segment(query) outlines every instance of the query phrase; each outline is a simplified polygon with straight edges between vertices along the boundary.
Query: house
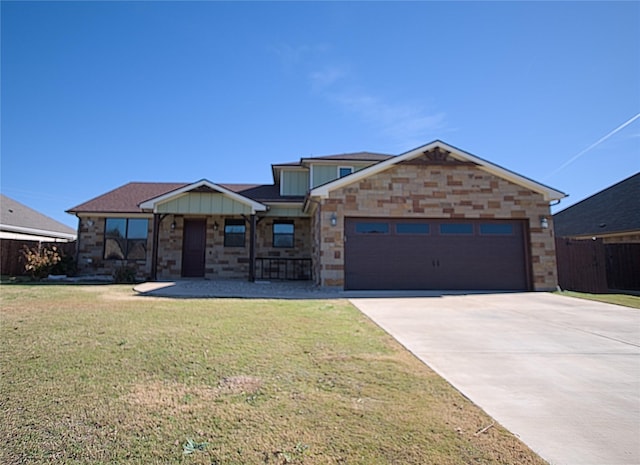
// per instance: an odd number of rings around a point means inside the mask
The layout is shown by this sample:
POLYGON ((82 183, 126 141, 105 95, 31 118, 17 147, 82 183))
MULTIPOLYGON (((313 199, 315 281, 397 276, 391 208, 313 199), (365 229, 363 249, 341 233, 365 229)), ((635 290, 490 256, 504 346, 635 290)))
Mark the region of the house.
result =
POLYGON ((42 242, 70 242, 76 240, 76 231, 69 227, 37 211, 0 193, 0 239, 42 242))
POLYGON ((639 172, 555 214, 554 219, 556 226, 556 236, 577 239, 583 239, 602 238, 604 243, 640 243, 640 172, 639 172))
POLYGON ((559 284, 561 288, 584 292, 603 293, 614 291, 640 291, 640 172, 627 178, 555 214, 556 238, 559 284))
POLYGON ((68 210, 79 217, 78 261, 81 273, 111 274, 120 266, 135 267, 139 276, 162 280, 184 277, 260 279, 309 279, 321 286, 335 286, 350 289, 470 289, 541 290, 554 289, 557 285, 553 227, 549 203, 564 198, 565 194, 438 140, 397 156, 365 152, 307 158, 292 162, 272 165, 273 185, 218 184, 205 179, 190 183, 130 183, 68 210))
POLYGON ((25 273, 24 264, 21 260, 23 247, 35 247, 43 243, 66 243, 58 246, 66 252, 72 255, 74 248, 73 242, 76 238, 76 231, 69 227, 7 196, 0 194, 0 270, 3 275, 21 275, 25 273))

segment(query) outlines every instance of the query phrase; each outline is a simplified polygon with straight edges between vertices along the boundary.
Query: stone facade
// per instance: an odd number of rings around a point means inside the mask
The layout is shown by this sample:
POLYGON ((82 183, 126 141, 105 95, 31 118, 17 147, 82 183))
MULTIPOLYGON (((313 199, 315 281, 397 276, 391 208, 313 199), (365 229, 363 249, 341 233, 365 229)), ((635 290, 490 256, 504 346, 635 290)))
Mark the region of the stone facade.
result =
POLYGON ((469 163, 449 163, 437 164, 416 160, 395 165, 382 172, 333 191, 320 204, 321 220, 319 250, 314 255, 319 267, 317 283, 323 286, 344 286, 344 217, 436 218, 441 219, 469 218, 474 219, 519 219, 528 221, 531 272, 534 290, 547 290, 556 288, 557 283, 553 227, 549 204, 542 195, 493 175, 469 163), (549 229, 540 228, 540 217, 548 218, 549 229), (331 226, 332 214, 337 218, 337 226, 331 226))
MULTIPOLYGON (((153 219, 149 218, 149 224, 145 260, 104 260, 104 235, 106 218, 98 217, 83 217, 81 221, 77 255, 80 275, 114 276, 119 268, 126 267, 135 269, 137 279, 148 279, 151 275, 153 224, 153 219)), ((210 216, 206 219, 205 279, 247 279, 249 275, 249 225, 247 224, 244 247, 224 247, 224 225, 226 216, 210 216)), ((282 218, 265 217, 258 222, 256 230, 256 258, 311 258, 311 234, 309 218, 281 219, 293 221, 294 225, 294 248, 273 247, 273 222, 282 218)), ((185 216, 180 215, 168 215, 159 223, 158 244, 157 279, 168 280, 180 278, 182 273, 182 254, 184 223, 185 216)))
POLYGON ((80 218, 78 241, 77 242, 77 255, 78 273, 82 275, 115 276, 121 268, 132 268, 135 272, 137 279, 145 279, 150 276, 151 238, 152 219, 149 217, 148 234, 146 245, 146 253, 147 259, 133 260, 124 260, 104 259, 105 247, 105 240, 104 235, 106 218, 95 216, 84 216, 80 218))
MULTIPOLYGON (((278 268, 280 262, 292 263, 290 259, 311 259, 310 277, 320 286, 343 287, 345 264, 345 217, 384 217, 391 218, 519 220, 525 224, 524 231, 528 273, 532 290, 554 290, 557 284, 553 218, 550 213, 549 201, 541 194, 489 172, 491 167, 483 168, 469 161, 460 161, 449 156, 449 152, 434 149, 422 155, 389 165, 383 170, 363 178, 357 178, 349 184, 340 184, 332 190, 314 190, 319 195, 307 199, 309 207, 308 213, 302 213, 302 204, 299 211, 272 210, 271 214, 308 215, 304 216, 276 217, 258 210, 255 256, 263 266, 278 268), (294 248, 273 247, 273 222, 285 220, 294 223, 294 248), (541 228, 541 218, 547 218, 548 228, 541 228)), ((243 219, 239 212, 225 214, 163 214, 158 228, 157 280, 180 279, 183 269, 182 263, 185 219, 202 219, 206 220, 204 277, 208 279, 248 279, 250 271, 250 225, 246 223, 244 247, 224 247, 225 219, 243 219)), ((133 268, 138 279, 147 279, 152 276, 153 216, 148 214, 148 235, 145 246, 146 260, 105 260, 105 217, 82 215, 80 222, 78 245, 78 264, 80 273, 86 275, 114 275, 123 267, 133 268)), ((133 215, 139 219, 147 213, 133 215)), ((143 244, 136 243, 137 251, 143 244)))

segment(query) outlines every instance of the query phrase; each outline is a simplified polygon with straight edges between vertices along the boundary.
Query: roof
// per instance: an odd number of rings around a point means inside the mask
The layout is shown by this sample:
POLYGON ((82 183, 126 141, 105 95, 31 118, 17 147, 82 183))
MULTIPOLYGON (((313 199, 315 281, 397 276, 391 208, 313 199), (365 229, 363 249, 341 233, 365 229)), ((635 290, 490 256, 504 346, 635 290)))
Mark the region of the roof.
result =
POLYGON ((355 153, 346 153, 334 155, 321 156, 317 157, 307 157, 300 159, 306 161, 320 161, 324 160, 331 161, 372 161, 377 162, 385 160, 394 157, 394 155, 383 154, 379 153, 367 152, 357 152, 355 153))
POLYGON ((317 161, 328 161, 369 162, 379 162, 394 157, 394 155, 384 154, 364 151, 366 152, 358 152, 312 157, 303 157, 298 161, 272 164, 273 167, 288 166, 301 166, 302 164, 317 161))
POLYGON ((19 202, 4 195, 0 194, 0 230, 28 234, 36 236, 56 237, 64 239, 72 240, 76 238, 76 231, 72 228, 49 217, 19 202))
POLYGON ((131 182, 70 209, 66 212, 72 213, 142 213, 139 204, 149 199, 159 196, 188 185, 190 183, 169 183, 131 182))
POLYGON ((639 172, 559 212, 554 215, 555 235, 559 237, 592 236, 630 231, 640 230, 640 172, 639 172))
POLYGON ((522 186, 543 195, 546 201, 557 200, 566 197, 566 194, 495 164, 438 140, 436 140, 395 157, 390 157, 373 165, 352 174, 312 189, 310 196, 326 197, 331 191, 383 171, 396 164, 419 157, 430 151, 437 149, 443 150, 450 156, 458 161, 474 163, 478 168, 522 186))
MULTIPOLYGON (((143 213, 141 206, 144 202, 174 193, 178 195, 180 190, 194 185, 194 183, 169 183, 131 182, 126 184, 68 210, 68 213, 143 213)), ((257 202, 303 202, 303 197, 280 196, 278 187, 274 185, 250 184, 217 184, 217 186, 257 202)))
POLYGON ((304 202, 304 196, 284 196, 280 195, 280 190, 277 185, 239 184, 219 184, 219 185, 244 196, 259 202, 265 202, 269 203, 274 202, 304 202))

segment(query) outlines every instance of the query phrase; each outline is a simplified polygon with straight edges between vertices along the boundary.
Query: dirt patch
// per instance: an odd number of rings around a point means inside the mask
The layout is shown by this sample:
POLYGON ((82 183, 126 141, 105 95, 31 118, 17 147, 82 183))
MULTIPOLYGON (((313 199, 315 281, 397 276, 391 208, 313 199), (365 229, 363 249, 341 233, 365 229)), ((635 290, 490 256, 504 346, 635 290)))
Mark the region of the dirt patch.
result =
POLYGON ((127 402, 153 410, 187 411, 197 407, 203 406, 226 395, 253 394, 257 393, 262 385, 262 380, 258 378, 249 376, 233 376, 222 379, 217 387, 203 386, 189 386, 179 383, 167 383, 157 382, 135 385, 126 397, 127 402))
POLYGON ((258 392, 262 385, 262 380, 258 378, 250 376, 233 376, 231 377, 223 378, 219 385, 219 392, 227 394, 254 394, 258 392))

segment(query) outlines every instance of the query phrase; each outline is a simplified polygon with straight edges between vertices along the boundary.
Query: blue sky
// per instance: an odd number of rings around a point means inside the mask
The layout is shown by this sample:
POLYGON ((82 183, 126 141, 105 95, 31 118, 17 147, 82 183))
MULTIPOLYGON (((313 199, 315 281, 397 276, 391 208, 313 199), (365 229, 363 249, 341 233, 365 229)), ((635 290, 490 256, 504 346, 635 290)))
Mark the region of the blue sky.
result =
POLYGON ((563 208, 640 171, 640 116, 640 67, 640 2, 109 2, 1 2, 1 192, 75 228, 76 219, 63 211, 130 181, 194 181, 271 183, 270 163, 291 161, 306 157, 367 150, 395 155, 438 139, 570 194, 559 206, 563 208))

